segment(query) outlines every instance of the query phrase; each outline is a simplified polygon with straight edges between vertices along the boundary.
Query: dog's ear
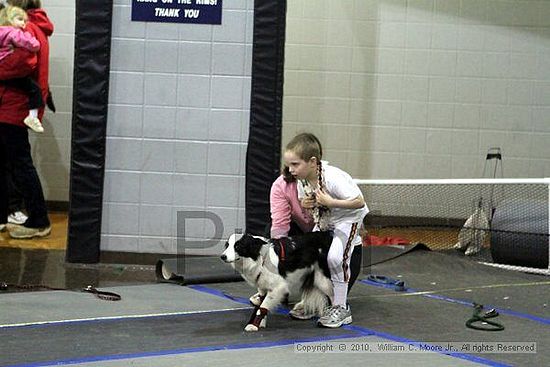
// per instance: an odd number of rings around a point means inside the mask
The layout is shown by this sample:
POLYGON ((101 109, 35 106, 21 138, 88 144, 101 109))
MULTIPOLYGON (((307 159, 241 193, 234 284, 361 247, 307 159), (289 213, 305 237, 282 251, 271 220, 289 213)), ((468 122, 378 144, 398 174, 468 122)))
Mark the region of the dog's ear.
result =
POLYGON ((234 244, 241 239, 244 235, 239 233, 233 233, 235 234, 231 234, 227 242, 230 244, 234 244))
POLYGON ((257 260, 260 255, 261 248, 266 242, 261 239, 262 238, 257 238, 251 235, 245 234, 242 238, 235 243, 235 251, 242 257, 246 257, 254 259, 252 260, 257 260))

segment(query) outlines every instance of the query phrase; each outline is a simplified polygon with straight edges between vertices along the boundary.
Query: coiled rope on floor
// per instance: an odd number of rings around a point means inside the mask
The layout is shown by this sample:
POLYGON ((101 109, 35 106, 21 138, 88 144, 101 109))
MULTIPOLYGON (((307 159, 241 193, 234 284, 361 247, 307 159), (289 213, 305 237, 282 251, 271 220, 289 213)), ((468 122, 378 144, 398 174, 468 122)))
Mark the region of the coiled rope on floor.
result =
POLYGON ((473 315, 470 319, 466 321, 466 326, 472 329, 484 331, 501 331, 505 329, 503 325, 497 322, 489 320, 490 319, 499 316, 499 314, 494 308, 484 313, 483 312, 483 305, 478 304, 474 302, 474 311, 473 315), (482 324, 476 324, 480 322, 482 324))

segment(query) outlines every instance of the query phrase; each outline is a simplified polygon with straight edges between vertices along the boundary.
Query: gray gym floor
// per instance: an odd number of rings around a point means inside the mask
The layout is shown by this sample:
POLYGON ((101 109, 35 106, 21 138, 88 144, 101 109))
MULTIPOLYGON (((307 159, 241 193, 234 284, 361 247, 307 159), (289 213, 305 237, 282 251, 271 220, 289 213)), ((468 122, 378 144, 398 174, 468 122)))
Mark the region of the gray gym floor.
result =
POLYGON ((350 294, 354 323, 339 329, 318 328, 313 321, 297 321, 289 319, 285 306, 268 317, 268 327, 256 333, 248 333, 243 330, 251 311, 246 299, 255 291, 244 282, 203 284, 185 286, 147 282, 129 286, 100 287, 121 295, 123 300, 116 302, 101 301, 91 294, 74 291, 53 291, 0 293, 0 322, 0 366, 48 366, 59 365, 92 366, 251 366, 259 364, 270 366, 336 365, 357 366, 546 366, 550 365, 550 343, 549 278, 486 267, 456 254, 418 250, 366 268, 350 294), (410 352, 361 352, 348 349, 389 345, 393 348, 416 346, 420 343, 443 344, 449 342, 455 346, 459 343, 536 343, 536 353, 410 352), (473 314, 472 301, 497 310, 501 314, 494 319, 505 326, 505 330, 497 332, 478 331, 466 328, 465 323, 473 314), (382 275, 405 281, 407 291, 397 293, 393 287, 367 281, 368 274, 382 275), (296 350, 305 346, 346 347, 347 353, 304 353, 296 350))

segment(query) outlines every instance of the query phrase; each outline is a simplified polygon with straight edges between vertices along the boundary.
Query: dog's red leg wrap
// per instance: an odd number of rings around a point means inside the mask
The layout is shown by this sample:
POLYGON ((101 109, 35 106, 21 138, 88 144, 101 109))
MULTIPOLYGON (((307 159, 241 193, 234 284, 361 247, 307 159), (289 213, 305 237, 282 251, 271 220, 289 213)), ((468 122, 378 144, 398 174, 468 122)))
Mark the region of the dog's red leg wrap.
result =
MULTIPOLYGON (((247 324, 253 324, 254 320, 256 317, 257 313, 260 308, 260 306, 255 306, 252 312, 249 321, 248 320, 247 324)), ((260 301, 260 305, 264 300, 266 296, 267 295, 263 295, 258 297, 260 301)))
POLYGON ((265 308, 259 307, 256 311, 254 316, 256 316, 248 323, 255 326, 259 329, 260 328, 260 324, 267 314, 268 312, 269 311, 265 308))
POLYGON ((249 324, 253 324, 254 320, 255 320, 257 311, 260 309, 257 305, 253 310, 247 323, 247 325, 249 324))

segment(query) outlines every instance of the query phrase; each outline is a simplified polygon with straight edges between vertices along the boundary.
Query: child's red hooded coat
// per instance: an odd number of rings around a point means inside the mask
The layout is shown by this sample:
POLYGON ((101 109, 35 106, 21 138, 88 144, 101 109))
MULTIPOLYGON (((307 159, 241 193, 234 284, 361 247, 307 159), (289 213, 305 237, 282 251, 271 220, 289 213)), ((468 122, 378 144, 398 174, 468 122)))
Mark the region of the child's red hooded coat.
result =
MULTIPOLYGON (((53 25, 44 10, 40 9, 31 9, 27 11, 28 17, 28 22, 25 30, 33 35, 40 42, 40 50, 35 54, 29 52, 21 49, 15 49, 13 54, 5 58, 0 62, 0 123, 5 123, 17 125, 24 127, 23 120, 28 114, 28 96, 21 90, 3 85, 1 81, 19 77, 30 76, 38 82, 42 92, 43 99, 45 102, 48 91, 49 57, 49 47, 48 38, 53 32, 53 25)), ((42 119, 44 108, 39 110, 39 118, 42 119)))

